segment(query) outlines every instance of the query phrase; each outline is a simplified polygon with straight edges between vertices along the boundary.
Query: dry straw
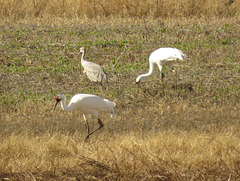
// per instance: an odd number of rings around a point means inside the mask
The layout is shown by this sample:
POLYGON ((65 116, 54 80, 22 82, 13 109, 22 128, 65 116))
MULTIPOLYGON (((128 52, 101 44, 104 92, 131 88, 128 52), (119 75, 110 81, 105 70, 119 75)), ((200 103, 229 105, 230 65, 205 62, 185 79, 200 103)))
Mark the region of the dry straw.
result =
POLYGON ((8 0, 6 1, 0 1, 0 18, 6 18, 10 20, 17 20, 27 18, 41 18, 45 17, 72 18, 82 19, 87 18, 125 18, 129 17, 131 18, 135 17, 140 18, 161 18, 165 19, 168 18, 191 17, 201 17, 205 18, 214 17, 231 17, 238 16, 240 11, 239 9, 240 5, 239 0, 201 0, 182 0, 178 1, 172 0, 145 0, 147 1, 139 0, 100 0, 63 0, 59 1, 55 0, 8 0))

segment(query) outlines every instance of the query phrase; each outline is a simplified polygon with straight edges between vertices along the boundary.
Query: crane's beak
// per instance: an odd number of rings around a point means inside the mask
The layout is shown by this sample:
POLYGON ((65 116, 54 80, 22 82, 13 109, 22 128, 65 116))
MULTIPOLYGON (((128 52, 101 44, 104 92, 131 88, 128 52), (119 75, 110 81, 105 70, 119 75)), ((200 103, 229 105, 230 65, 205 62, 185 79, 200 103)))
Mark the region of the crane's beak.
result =
POLYGON ((54 111, 55 111, 57 104, 62 100, 57 97, 56 98, 56 103, 54 107, 54 111))
POLYGON ((136 86, 140 86, 140 81, 135 83, 138 85, 136 86))

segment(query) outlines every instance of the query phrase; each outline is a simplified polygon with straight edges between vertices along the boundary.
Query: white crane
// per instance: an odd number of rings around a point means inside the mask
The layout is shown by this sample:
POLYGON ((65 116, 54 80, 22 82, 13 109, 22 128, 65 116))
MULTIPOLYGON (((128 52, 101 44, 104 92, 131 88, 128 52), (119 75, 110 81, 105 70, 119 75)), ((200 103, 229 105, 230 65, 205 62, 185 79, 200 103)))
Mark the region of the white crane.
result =
POLYGON ((86 61, 85 57, 86 51, 85 47, 81 47, 80 49, 80 53, 82 53, 81 60, 81 65, 82 65, 84 69, 84 73, 86 73, 87 77, 91 80, 89 81, 95 82, 99 82, 101 85, 107 82, 107 77, 105 72, 104 71, 102 66, 92 62, 86 61))
POLYGON ((103 127, 104 125, 100 119, 99 117, 100 113, 104 112, 110 114, 112 118, 115 116, 114 111, 114 109, 116 105, 114 102, 110 101, 107 99, 103 99, 100 97, 96 95, 88 94, 77 94, 72 97, 70 102, 68 106, 66 106, 66 96, 63 94, 58 94, 56 98, 56 103, 54 109, 54 111, 56 107, 59 102, 61 102, 61 106, 63 110, 70 112, 71 111, 78 110, 83 114, 83 118, 84 118, 87 131, 88 134, 85 140, 89 138, 89 136, 103 127), (98 119, 99 128, 91 132, 90 133, 87 117, 88 113, 89 114, 93 115, 94 118, 98 119))
POLYGON ((141 79, 144 77, 150 76, 153 72, 154 64, 157 64, 159 68, 162 81, 163 82, 164 75, 162 72, 162 66, 166 66, 165 65, 170 67, 175 74, 176 72, 176 71, 174 67, 174 62, 179 59, 179 60, 183 60, 187 57, 186 56, 182 51, 175 48, 172 48, 168 47, 166 48, 160 48, 152 52, 150 56, 149 57, 149 71, 148 73, 139 75, 136 79, 136 83, 139 84, 141 79))

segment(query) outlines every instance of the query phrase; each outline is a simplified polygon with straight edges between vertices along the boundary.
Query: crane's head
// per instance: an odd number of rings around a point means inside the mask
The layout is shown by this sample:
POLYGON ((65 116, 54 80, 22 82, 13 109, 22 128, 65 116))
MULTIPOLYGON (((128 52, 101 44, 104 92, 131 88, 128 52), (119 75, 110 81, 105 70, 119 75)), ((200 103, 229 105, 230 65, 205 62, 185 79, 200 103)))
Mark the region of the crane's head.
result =
POLYGON ((180 50, 177 54, 178 59, 181 60, 185 60, 187 58, 186 54, 185 54, 181 51, 180 50))
POLYGON ((137 85, 139 86, 140 85, 140 81, 136 82, 137 85))
POLYGON ((55 97, 56 103, 54 109, 55 110, 58 103, 62 100, 61 95, 60 93, 56 98, 55 97))
POLYGON ((187 59, 186 53, 185 55, 183 52, 183 59, 187 59))
POLYGON ((141 76, 141 75, 136 78, 136 82, 137 86, 140 86, 141 76))
POLYGON ((80 53, 82 53, 86 50, 85 47, 81 47, 80 49, 80 53))

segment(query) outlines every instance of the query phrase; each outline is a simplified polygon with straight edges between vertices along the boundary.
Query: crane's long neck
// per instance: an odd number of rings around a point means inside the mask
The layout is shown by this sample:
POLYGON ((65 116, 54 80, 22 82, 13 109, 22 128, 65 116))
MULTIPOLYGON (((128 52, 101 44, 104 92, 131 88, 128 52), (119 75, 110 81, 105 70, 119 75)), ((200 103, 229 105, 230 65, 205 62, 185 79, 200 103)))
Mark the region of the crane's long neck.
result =
POLYGON ((144 77, 150 76, 153 72, 154 65, 153 64, 150 60, 149 62, 149 69, 148 73, 139 75, 136 79, 136 82, 140 82, 140 80, 144 77))
POLYGON ((82 67, 83 65, 86 60, 85 61, 86 50, 85 49, 82 53, 81 60, 82 67))
POLYGON ((64 95, 64 97, 61 101, 61 106, 64 111, 73 111, 74 109, 73 105, 70 103, 67 107, 66 104, 66 98, 64 95))

